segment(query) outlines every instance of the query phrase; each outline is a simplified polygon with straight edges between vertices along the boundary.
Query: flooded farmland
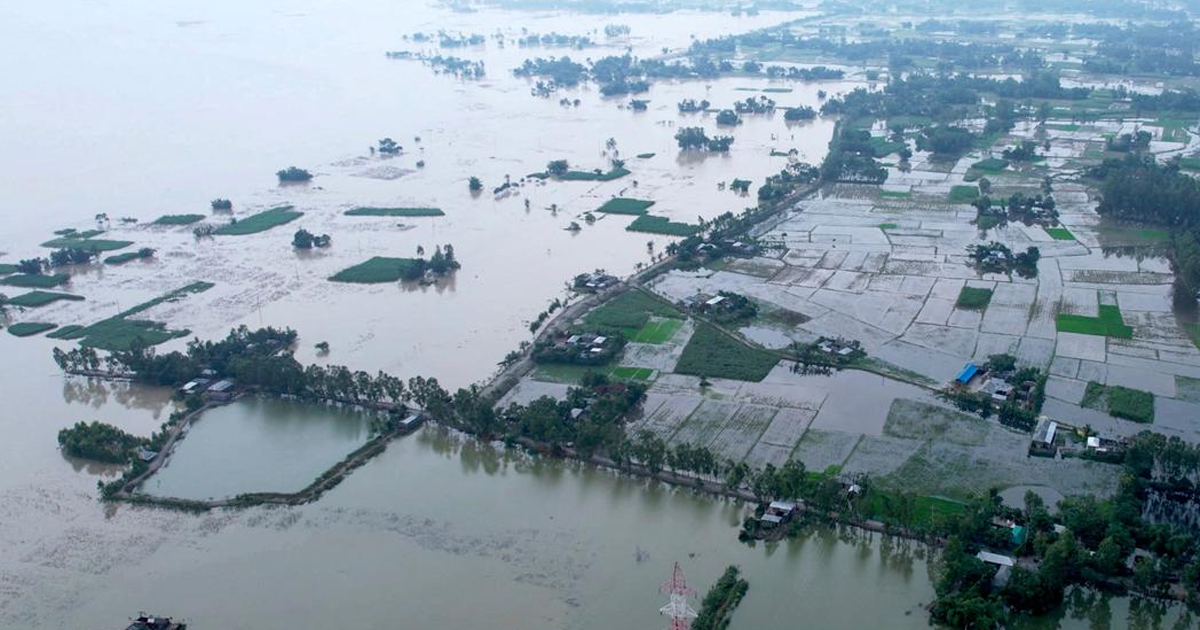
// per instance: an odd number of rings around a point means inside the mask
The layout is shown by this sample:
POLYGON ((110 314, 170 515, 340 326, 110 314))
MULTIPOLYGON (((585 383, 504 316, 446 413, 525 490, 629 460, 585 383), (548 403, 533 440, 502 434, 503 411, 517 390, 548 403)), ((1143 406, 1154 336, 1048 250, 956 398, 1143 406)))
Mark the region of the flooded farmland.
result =
MULTIPOLYGON (((533 81, 511 74, 527 57, 677 56, 695 41, 815 16, 819 11, 578 14, 560 11, 453 10, 441 4, 371 0, 347 6, 316 2, 97 5, 74 0, 0 7, 0 29, 16 54, 1 57, 0 135, 31 141, 0 143, 0 181, 11 196, 0 226, 0 264, 44 255, 56 230, 106 227, 105 237, 158 251, 143 261, 71 266, 64 290, 84 298, 15 311, 5 323, 91 324, 148 303, 141 316, 185 333, 156 350, 181 350, 188 338, 217 339, 238 325, 294 328, 298 361, 435 379, 452 388, 482 381, 530 335, 530 325, 578 273, 601 269, 623 277, 660 256, 676 238, 627 230, 633 217, 593 212, 615 196, 653 201, 652 215, 693 224, 755 205, 758 197, 731 189, 735 178, 760 183, 794 161, 820 163, 838 122, 832 115, 789 123, 782 112, 872 85, 861 67, 845 64, 841 80, 800 82, 734 74, 706 80, 658 80, 643 95, 607 97, 589 83, 536 96, 533 81), (462 270, 432 282, 338 283, 328 278, 374 257, 406 257, 452 244, 462 270), (413 33, 485 33, 486 42, 448 52, 485 65, 479 80, 439 74, 427 63, 384 53, 448 54, 413 33), (749 96, 769 96, 781 111, 746 115, 736 129, 718 127, 713 112, 680 113, 676 102, 703 98, 719 110, 749 96), (221 226, 284 205, 304 214, 285 226, 241 236, 196 236, 194 225, 221 226), (686 125, 736 137, 728 153, 681 152, 673 136, 686 125), (586 173, 622 162, 630 174, 602 182, 534 177, 556 159, 586 173), (518 36, 550 32, 592 37, 586 49, 516 45, 518 36), (441 216, 349 216, 360 207, 439 208, 441 216), (297 228, 332 236, 328 249, 296 250, 290 237, 297 228), (293 164, 313 171, 311 183, 281 185, 274 172, 293 164), (214 286, 176 300, 151 302, 196 281, 214 286), (196 225, 156 224, 158 216, 203 213, 196 225), (372 148, 388 136, 404 149, 387 158, 372 148), (232 212, 209 210, 217 198, 232 199, 232 212), (608 24, 629 26, 628 34, 606 37, 608 24)), ((594 629, 660 627, 661 584, 677 560, 702 594, 731 563, 753 584, 730 628, 924 628, 934 593, 929 548, 852 528, 813 527, 782 543, 741 544, 737 532, 752 506, 572 462, 531 456, 430 425, 400 439, 313 504, 191 514, 97 501, 97 485, 118 478, 122 467, 75 460, 56 447, 59 429, 94 419, 146 437, 183 406, 168 388, 63 376, 50 354, 75 342, 0 333, 0 378, 6 398, 0 429, 0 628, 116 628, 138 609, 183 617, 192 629, 297 627, 594 629)), ((760 383, 673 372, 696 323, 689 318, 664 344, 630 343, 622 365, 655 373, 645 404, 631 426, 674 444, 704 444, 737 461, 777 465, 796 458, 813 471, 842 470, 954 500, 1001 484, 1015 504, 1027 487, 1054 496, 1084 491, 1111 495, 1118 470, 1087 461, 1028 460, 1028 436, 949 411, 928 389, 970 362, 1007 349, 1051 369, 1049 404, 1057 415, 1125 435, 1139 428, 1081 405, 1089 381, 1138 384, 1158 394, 1159 429, 1194 435, 1200 358, 1169 316, 1170 267, 1165 258, 1108 259, 1086 193, 1063 185, 1067 221, 1081 241, 1056 244, 1038 228, 1002 227, 1003 238, 1046 248, 1044 284, 969 276, 961 249, 978 239, 970 211, 929 201, 963 184, 963 172, 929 173, 918 154, 915 174, 887 164, 897 181, 891 200, 814 199, 767 232, 791 251, 659 277, 649 289, 672 303, 705 291, 738 290, 772 306, 780 317, 738 329, 742 336, 776 352, 825 334, 856 336, 908 382, 861 371, 801 377, 777 361, 760 383), (1119 301, 1139 326, 1137 337, 1121 343, 1058 335, 1034 297, 1091 317, 1124 282, 1119 301), (961 288, 995 287, 996 305, 985 316, 954 305, 961 288)), ((344 409, 249 396, 204 413, 142 492, 190 500, 299 489, 372 436, 368 417, 344 409)), ((1187 627, 1176 607, 1073 589, 1064 607, 1017 628, 1187 627)), ((522 402, 567 392, 567 383, 533 374, 511 393, 522 402)))

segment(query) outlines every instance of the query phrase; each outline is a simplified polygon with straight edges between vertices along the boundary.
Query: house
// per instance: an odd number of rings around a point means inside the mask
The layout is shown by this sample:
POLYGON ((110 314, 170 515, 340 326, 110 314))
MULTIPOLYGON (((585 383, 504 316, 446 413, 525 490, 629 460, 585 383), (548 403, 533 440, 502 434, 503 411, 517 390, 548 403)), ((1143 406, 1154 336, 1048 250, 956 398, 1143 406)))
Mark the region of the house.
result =
POLYGON ((231 398, 234 392, 235 383, 229 379, 222 379, 208 388, 206 395, 217 400, 227 400, 231 398))
POLYGON ((1011 385, 1000 378, 990 377, 983 383, 981 390, 990 395, 993 400, 1000 402, 1007 401, 1012 391, 1011 385))
POLYGON ((179 389, 179 393, 185 396, 194 393, 198 393, 204 391, 205 386, 212 382, 206 378, 196 378, 186 383, 181 387, 179 389))
POLYGON ((967 386, 974 377, 979 374, 980 370, 979 366, 973 363, 967 363, 960 372, 955 379, 956 383, 962 386, 967 386))
POLYGON ((143 448, 139 448, 137 451, 137 456, 140 461, 145 462, 149 462, 153 460, 157 457, 158 452, 143 448))
POLYGON ((1012 557, 981 550, 976 554, 976 558, 988 564, 1004 567, 1011 567, 1015 565, 1015 561, 1012 557))
POLYGON ((718 305, 726 299, 724 296, 719 295, 707 300, 704 304, 708 307, 713 307, 718 305))
POLYGON ((1038 419, 1030 446, 1029 454, 1033 455, 1053 457, 1057 454, 1057 450, 1055 446, 1055 441, 1058 429, 1058 423, 1049 419, 1046 415, 1041 415, 1038 419))
POLYGON ((792 518, 798 508, 796 502, 778 501, 772 501, 765 510, 759 521, 767 527, 772 527, 786 522, 792 518))
POLYGON ((399 425, 400 429, 407 431, 412 430, 419 426, 423 420, 422 416, 418 411, 410 414, 401 420, 400 420, 399 425))

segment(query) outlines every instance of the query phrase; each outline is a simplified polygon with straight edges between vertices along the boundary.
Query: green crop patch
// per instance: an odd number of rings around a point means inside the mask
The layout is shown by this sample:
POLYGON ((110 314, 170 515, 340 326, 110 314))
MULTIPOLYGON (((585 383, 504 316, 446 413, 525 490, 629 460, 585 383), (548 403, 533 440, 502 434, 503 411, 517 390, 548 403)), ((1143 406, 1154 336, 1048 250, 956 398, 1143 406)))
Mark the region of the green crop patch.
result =
POLYGON ((584 325, 587 329, 607 333, 617 332, 631 339, 637 336, 650 320, 654 316, 677 320, 683 316, 676 308, 638 290, 631 290, 624 292, 588 313, 584 319, 584 325))
POLYGON ((438 217, 446 215, 441 209, 429 207, 357 207, 345 212, 347 216, 404 217, 438 217))
POLYGON ((177 301, 189 295, 206 291, 215 285, 207 282, 195 282, 133 307, 114 316, 87 326, 74 328, 71 332, 61 334, 55 338, 79 340, 81 345, 108 351, 127 351, 136 344, 155 345, 191 334, 189 330, 168 330, 163 323, 145 320, 134 320, 129 318, 163 303, 177 301))
POLYGON ((1186 157, 1181 159, 1180 164, 1182 169, 1194 171, 1200 171, 1200 157, 1186 157))
POLYGON ((1081 126, 1078 124, 1059 124, 1052 123, 1044 125, 1046 129, 1068 132, 1075 132, 1080 130, 1081 126))
POLYGON ((951 188, 948 197, 949 203, 969 203, 979 196, 979 192, 977 186, 961 185, 956 185, 951 188))
POLYGON ((878 227, 882 230, 888 230, 897 229, 898 225, 895 223, 881 223, 878 227))
POLYGON ((8 303, 15 306, 33 308, 44 306, 60 300, 73 301, 81 301, 86 299, 82 296, 64 293, 51 292, 36 290, 28 293, 16 296, 10 299, 8 303))
POLYGON ((650 153, 645 153, 637 154, 636 158, 643 159, 647 159, 652 158, 657 154, 653 152, 648 152, 650 153))
POLYGON ((1141 423, 1152 423, 1154 419, 1154 395, 1150 392, 1113 385, 1104 385, 1095 381, 1090 381, 1087 385, 1080 406, 1107 412, 1111 416, 1141 423))
POLYGON ((614 168, 607 172, 583 171, 569 171, 558 178, 564 181, 611 181, 628 175, 632 172, 623 167, 614 168))
POLYGON ((1008 166, 1008 162, 1000 158, 988 158, 973 164, 970 168, 977 171, 987 174, 997 174, 1005 170, 1008 166))
POLYGON ((10 325, 8 331, 11 335, 19 337, 27 337, 39 334, 56 328, 56 325, 51 323, 31 322, 23 322, 10 325))
POLYGON ((154 225, 175 226, 188 225, 196 223, 204 219, 206 215, 198 214, 176 214, 174 215, 164 215, 160 217, 153 222, 154 225))
POLYGON ((141 253, 134 251, 136 252, 127 252, 106 257, 103 261, 105 264, 114 265, 119 265, 136 259, 145 258, 141 253))
POLYGON ((71 279, 67 274, 50 274, 46 275, 38 274, 19 274, 6 277, 0 280, 0 284, 23 288, 51 288, 65 284, 71 279))
POLYGON ((1059 227, 1044 227, 1045 232, 1055 240, 1064 241, 1072 241, 1076 240, 1073 234, 1065 228, 1059 227))
POLYGON ((673 319, 661 319, 656 321, 648 321, 631 339, 631 341, 642 343, 659 344, 669 341, 681 327, 683 323, 681 320, 673 319))
POLYGON ((18 266, 11 264, 0 264, 0 275, 7 275, 16 273, 18 270, 18 266))
POLYGON ((912 195, 911 191, 902 191, 880 190, 879 195, 881 198, 888 199, 911 199, 912 195))
POLYGON ((74 324, 73 324, 60 327, 49 333, 46 336, 53 339, 72 339, 75 334, 82 330, 85 326, 74 324))
POLYGON ((1132 328, 1124 323, 1118 306, 1112 305, 1100 305, 1098 317, 1092 317, 1073 314, 1059 313, 1056 318, 1056 327, 1059 332, 1067 332, 1124 339, 1132 339, 1132 328))
POLYGON ((247 235, 262 232, 295 220, 303 216, 303 212, 294 211, 292 205, 288 205, 271 209, 249 216, 226 225, 216 230, 215 234, 228 236, 247 235))
POLYGON ((654 370, 649 368, 632 367, 618 366, 609 371, 608 376, 616 379, 623 380, 648 381, 652 379, 654 375, 654 370))
POLYGON ((636 215, 644 215, 656 202, 652 201, 618 197, 610 199, 597 209, 597 212, 609 214, 636 215))
POLYGON ((42 247, 57 249, 77 249, 97 253, 122 249, 134 245, 131 241, 85 238, 77 236, 64 236, 42 243, 42 247))
POLYGON ((692 235, 699 231, 699 227, 691 224, 673 222, 664 217, 648 215, 640 215, 625 229, 629 231, 684 237, 692 235))
POLYGON ((989 304, 993 294, 992 289, 970 287, 964 286, 961 290, 956 302, 956 307, 961 309, 976 310, 982 311, 986 309, 989 304))
POLYGON ((341 271, 329 278, 330 281, 348 283, 371 284, 396 282, 407 276, 418 263, 418 259, 406 258, 374 257, 366 261, 341 271))
POLYGON ((697 326, 693 335, 684 349, 675 369, 676 373, 709 377, 726 378, 745 381, 761 381, 778 362, 778 358, 767 351, 746 345, 724 333, 709 324, 701 322, 697 326))

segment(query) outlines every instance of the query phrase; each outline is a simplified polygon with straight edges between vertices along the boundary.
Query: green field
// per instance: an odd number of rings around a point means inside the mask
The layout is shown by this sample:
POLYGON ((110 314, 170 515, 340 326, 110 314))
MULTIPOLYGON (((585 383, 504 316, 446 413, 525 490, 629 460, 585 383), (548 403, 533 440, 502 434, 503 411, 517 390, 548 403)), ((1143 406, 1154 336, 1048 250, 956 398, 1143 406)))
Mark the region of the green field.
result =
POLYGON ((357 207, 345 212, 346 216, 367 216, 390 217, 435 217, 444 216, 445 214, 441 209, 429 207, 357 207))
POLYGON ((42 247, 57 249, 78 249, 93 252, 101 252, 117 250, 134 245, 130 241, 83 238, 76 236, 64 236, 42 243, 42 247))
POLYGON ((645 153, 637 154, 636 158, 643 159, 648 159, 653 157, 657 154, 655 153, 651 152, 649 153, 645 153))
POLYGON ((1154 418, 1154 395, 1149 392, 1113 385, 1104 385, 1095 381, 1089 381, 1079 406, 1105 411, 1111 416, 1141 423, 1152 423, 1154 418))
POLYGON ((6 275, 16 273, 18 269, 16 265, 10 264, 0 264, 0 275, 6 275))
POLYGON ((154 225, 165 225, 169 226, 188 225, 199 222, 205 218, 205 215, 197 214, 178 214, 174 215, 165 215, 160 217, 153 222, 154 225))
POLYGON ((872 136, 869 141, 871 147, 875 158, 882 158, 906 148, 906 144, 902 142, 894 142, 883 136, 872 136))
POLYGON ((368 284, 396 282, 403 278, 406 274, 417 261, 417 259, 405 258, 374 257, 366 261, 341 271, 328 279, 332 281, 338 282, 368 284))
POLYGON ((1055 240, 1066 241, 1072 241, 1076 240, 1073 234, 1065 228, 1059 227, 1049 227, 1044 228, 1045 232, 1055 240))
POLYGON ((559 178, 561 181, 611 181, 630 174, 632 172, 622 167, 615 168, 607 172, 597 173, 593 171, 569 171, 559 178))
POLYGON ((864 513, 870 518, 886 522, 900 524, 901 516, 906 510, 911 509, 911 514, 904 516, 911 521, 906 526, 920 530, 925 529, 938 522, 960 514, 966 509, 966 504, 940 497, 918 496, 913 498, 911 507, 903 507, 903 502, 892 492, 873 486, 868 491, 861 506, 864 513))
POLYGON ((620 197, 607 200, 601 207, 595 211, 608 214, 637 215, 645 215, 649 207, 653 206, 655 202, 651 201, 620 197))
POLYGON ((608 372, 608 376, 615 379, 624 380, 648 381, 652 379, 654 375, 654 370, 649 368, 629 367, 619 366, 613 368, 608 372))
POLYGON ((1186 157, 1181 159, 1181 168, 1186 169, 1184 170, 1200 171, 1200 157, 1186 157))
POLYGON ((635 218, 625 230, 630 231, 684 237, 692 235, 699 231, 699 227, 691 224, 673 222, 665 217, 648 215, 644 214, 635 218))
POLYGON ((262 232, 278 226, 286 224, 303 216, 302 212, 294 211, 292 205, 287 205, 267 210, 247 217, 219 228, 215 233, 219 235, 247 235, 262 232))
POLYGON ((897 229, 898 225, 895 223, 882 223, 877 226, 882 230, 886 230, 897 229))
POLYGON ((643 343, 660 344, 670 340, 673 335, 679 330, 683 323, 681 320, 665 318, 655 321, 648 321, 631 339, 631 341, 643 343))
POLYGON ((87 326, 73 328, 69 333, 62 333, 54 338, 80 340, 80 345, 110 351, 124 351, 130 349, 136 341, 146 345, 155 345, 190 334, 189 330, 169 331, 165 325, 159 322, 145 320, 133 320, 128 318, 165 302, 178 300, 189 295, 206 291, 215 285, 205 282, 195 282, 133 307, 114 316, 87 326))
POLYGON ((778 362, 778 358, 766 351, 748 346, 732 338, 709 324, 701 322, 697 326, 693 335, 684 349, 675 369, 675 373, 749 381, 761 381, 778 362))
POLYGON ((683 316, 676 308, 638 290, 630 290, 622 293, 611 300, 589 312, 584 318, 585 328, 601 332, 618 332, 628 339, 636 338, 648 324, 651 316, 678 319, 683 316))
POLYGON ((27 337, 39 334, 56 328, 56 325, 51 323, 27 322, 23 322, 10 325, 8 331, 10 334, 18 337, 27 337))
POLYGON ((986 309, 994 292, 990 289, 978 288, 964 286, 961 290, 956 302, 956 308, 982 311, 986 309))
POLYGON ((28 293, 16 296, 9 300, 9 304, 16 306, 32 308, 44 306, 60 300, 77 301, 81 301, 86 299, 82 296, 64 293, 51 292, 36 290, 28 293))
POLYGON ((1132 328, 1124 324, 1119 307, 1114 305, 1100 305, 1098 317, 1091 317, 1073 314, 1059 313, 1056 319, 1056 327, 1058 331, 1126 339, 1132 339, 1132 328))
POLYGON ((1193 344, 1200 350, 1200 323, 1194 322, 1186 323, 1184 325, 1185 330, 1188 334, 1193 344))
POLYGON ((1081 127, 1079 124, 1069 123, 1071 124, 1059 124, 1049 123, 1045 125, 1045 129, 1069 132, 1079 131, 1081 127))
POLYGON ((23 288, 52 288, 67 283, 71 277, 66 274, 50 274, 46 275, 38 274, 19 274, 7 277, 0 280, 0 284, 23 288))
POLYGON ((910 199, 912 195, 911 191, 898 191, 880 190, 879 195, 881 198, 896 199, 910 199))
POLYGON ((118 254, 104 258, 103 262, 106 264, 117 265, 137 259, 142 258, 139 252, 126 252, 124 253, 118 254))
POLYGON ((999 158, 988 158, 975 163, 969 168, 987 174, 997 174, 1003 171, 1007 168, 1008 164, 1006 160, 999 158))
POLYGON ((951 203, 969 203, 979 196, 978 188, 976 186, 964 185, 954 185, 948 195, 948 201, 951 203))
POLYGON ((62 326, 47 334, 46 337, 54 339, 71 339, 73 335, 84 329, 84 326, 74 324, 62 326))

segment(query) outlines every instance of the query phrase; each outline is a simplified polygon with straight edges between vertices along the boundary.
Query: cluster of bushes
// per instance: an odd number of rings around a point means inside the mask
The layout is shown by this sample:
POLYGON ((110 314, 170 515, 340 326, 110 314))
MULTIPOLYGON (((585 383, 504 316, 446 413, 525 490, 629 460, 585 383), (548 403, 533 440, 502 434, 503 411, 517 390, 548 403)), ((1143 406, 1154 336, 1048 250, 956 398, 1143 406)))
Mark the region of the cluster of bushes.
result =
POLYGON ((111 425, 94 421, 89 424, 84 422, 77 422, 74 426, 60 430, 58 434, 58 443, 65 453, 74 457, 115 464, 128 463, 137 448, 147 446, 150 441, 145 438, 135 436, 111 425))
POLYGON ((680 149, 687 150, 703 149, 712 152, 727 152, 735 139, 731 136, 717 136, 710 138, 702 127, 683 127, 674 135, 680 149))
POLYGON ((993 241, 985 244, 967 246, 967 252, 973 266, 981 273, 999 273, 1010 274, 1015 271, 1021 278, 1033 278, 1037 276, 1037 264, 1040 258, 1040 250, 1036 247, 1030 247, 1024 252, 1013 253, 1009 248, 1001 243, 993 241))
POLYGON ((299 249, 325 248, 331 244, 331 237, 327 234, 315 235, 304 229, 299 229, 295 234, 293 238, 292 244, 294 248, 299 249))

